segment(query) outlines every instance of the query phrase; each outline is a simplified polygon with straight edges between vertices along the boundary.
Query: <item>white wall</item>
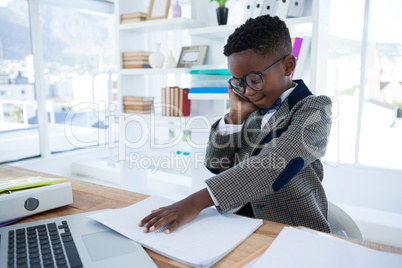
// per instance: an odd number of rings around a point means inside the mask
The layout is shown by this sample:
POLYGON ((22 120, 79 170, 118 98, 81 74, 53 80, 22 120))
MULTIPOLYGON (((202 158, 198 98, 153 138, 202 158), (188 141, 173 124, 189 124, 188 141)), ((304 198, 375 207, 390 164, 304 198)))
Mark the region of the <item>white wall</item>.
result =
POLYGON ((328 199, 336 203, 340 203, 367 208, 380 210, 402 214, 402 171, 377 168, 365 166, 356 166, 344 164, 340 164, 339 166, 333 167, 326 165, 324 167, 324 179, 323 183, 328 199))
POLYGON ((365 166, 358 166, 344 164, 334 167, 324 165, 324 181, 323 183, 328 199, 336 204, 351 216, 358 226, 365 240, 398 247, 402 247, 402 171, 377 168, 365 166))

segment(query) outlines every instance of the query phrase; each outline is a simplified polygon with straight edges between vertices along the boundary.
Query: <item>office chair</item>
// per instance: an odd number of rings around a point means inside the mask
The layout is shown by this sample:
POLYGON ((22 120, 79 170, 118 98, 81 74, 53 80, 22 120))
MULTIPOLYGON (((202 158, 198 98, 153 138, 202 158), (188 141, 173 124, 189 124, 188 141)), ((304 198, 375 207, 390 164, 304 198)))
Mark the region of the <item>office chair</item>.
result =
POLYGON ((339 207, 333 203, 328 201, 328 220, 331 227, 332 233, 338 235, 363 240, 363 237, 357 225, 351 217, 343 210, 339 207))

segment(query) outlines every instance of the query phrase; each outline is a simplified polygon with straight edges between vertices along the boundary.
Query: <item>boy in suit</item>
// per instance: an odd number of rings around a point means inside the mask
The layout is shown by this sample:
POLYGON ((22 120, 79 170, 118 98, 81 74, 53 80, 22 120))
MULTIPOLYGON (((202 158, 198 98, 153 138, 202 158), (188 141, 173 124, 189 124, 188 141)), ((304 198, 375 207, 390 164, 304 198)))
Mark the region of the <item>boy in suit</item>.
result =
POLYGON ((330 228, 327 218, 328 203, 321 183, 323 178, 323 168, 320 159, 325 153, 331 124, 331 100, 325 96, 314 96, 301 80, 292 80, 292 74, 297 63, 292 51, 292 44, 288 28, 279 18, 267 15, 248 20, 233 32, 224 48, 224 53, 227 58, 228 68, 233 77, 229 81, 228 91, 230 102, 230 112, 212 125, 205 161, 206 167, 216 175, 206 180, 207 187, 171 205, 154 210, 138 224, 144 227, 144 232, 153 231, 167 224, 171 224, 166 233, 170 232, 195 218, 204 208, 215 205, 220 213, 232 212, 248 216, 265 219, 295 226, 304 226, 321 231, 330 232, 330 228))

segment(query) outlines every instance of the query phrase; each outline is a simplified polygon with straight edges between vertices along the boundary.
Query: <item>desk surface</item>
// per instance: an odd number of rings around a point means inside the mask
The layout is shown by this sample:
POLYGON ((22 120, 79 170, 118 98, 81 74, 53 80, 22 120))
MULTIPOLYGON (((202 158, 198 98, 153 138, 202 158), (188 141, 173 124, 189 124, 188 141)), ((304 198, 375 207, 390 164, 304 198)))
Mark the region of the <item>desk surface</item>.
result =
MULTIPOLYGON (((67 179, 72 185, 74 202, 70 205, 44 212, 31 216, 20 221, 17 223, 27 222, 62 216, 103 209, 120 208, 128 206, 147 198, 149 196, 146 195, 124 190, 104 186, 73 179, 67 179)), ((271 244, 275 238, 286 225, 264 220, 263 225, 242 243, 215 265, 214 267, 232 267, 267 245, 271 244)), ((58 177, 53 175, 15 167, 7 166, 0 166, 0 178, 12 177, 29 176, 58 177)), ((159 267, 187 267, 187 266, 160 255, 150 250, 146 249, 148 253, 159 267)), ((349 239, 350 241, 379 250, 402 254, 402 249, 384 245, 357 240, 349 239)))

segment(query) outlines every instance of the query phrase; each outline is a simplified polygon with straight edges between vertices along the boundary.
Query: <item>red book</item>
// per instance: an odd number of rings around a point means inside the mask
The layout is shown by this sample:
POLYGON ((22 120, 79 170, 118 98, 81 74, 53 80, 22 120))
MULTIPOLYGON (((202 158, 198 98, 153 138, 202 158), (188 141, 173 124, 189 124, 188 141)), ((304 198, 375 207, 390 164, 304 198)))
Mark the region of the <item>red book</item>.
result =
POLYGON ((189 92, 189 88, 183 88, 182 95, 183 93, 182 104, 182 116, 189 116, 191 111, 191 101, 188 97, 189 92))

